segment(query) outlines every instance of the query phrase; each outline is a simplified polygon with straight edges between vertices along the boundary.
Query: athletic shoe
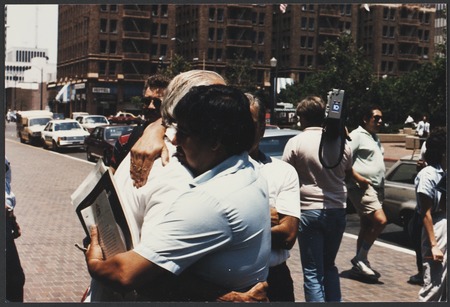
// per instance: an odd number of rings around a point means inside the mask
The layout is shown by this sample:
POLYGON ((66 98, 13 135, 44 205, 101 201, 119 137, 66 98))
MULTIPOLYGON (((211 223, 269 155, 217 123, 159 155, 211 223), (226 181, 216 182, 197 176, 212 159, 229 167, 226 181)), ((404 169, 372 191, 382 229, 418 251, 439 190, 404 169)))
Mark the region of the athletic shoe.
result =
POLYGON ((359 272, 360 274, 372 277, 376 277, 377 275, 371 268, 369 263, 367 262, 369 261, 357 260, 355 256, 355 258, 351 259, 351 263, 353 264, 355 271, 359 272))

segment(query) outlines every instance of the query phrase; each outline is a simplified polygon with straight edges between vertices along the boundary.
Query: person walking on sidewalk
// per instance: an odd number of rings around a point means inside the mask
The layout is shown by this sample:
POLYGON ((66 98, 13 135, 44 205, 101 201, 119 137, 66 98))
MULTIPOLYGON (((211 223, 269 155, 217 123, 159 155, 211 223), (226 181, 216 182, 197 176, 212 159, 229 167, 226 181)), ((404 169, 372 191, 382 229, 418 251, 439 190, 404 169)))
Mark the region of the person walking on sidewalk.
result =
MULTIPOLYGON (((338 269, 334 263, 341 243, 346 224, 346 202, 347 194, 345 179, 352 171, 351 148, 346 143, 341 161, 335 168, 326 168, 322 165, 319 152, 323 130, 322 125, 325 118, 325 104, 320 97, 310 96, 304 99, 298 104, 297 111, 303 132, 288 141, 283 152, 283 160, 294 166, 297 172, 300 183, 300 203, 301 211, 298 238, 303 273, 305 300, 309 302, 340 302, 342 299, 338 269)), ((340 141, 337 139, 327 142, 323 157, 326 162, 334 160, 341 147, 340 141)))
POLYGON ((447 238, 446 199, 445 181, 446 175, 446 131, 443 129, 437 129, 431 133, 427 140, 427 149, 425 153, 425 159, 428 166, 422 169, 418 174, 415 180, 417 202, 423 223, 421 251, 422 252, 423 268, 424 272, 423 276, 424 282, 423 286, 419 292, 419 300, 423 302, 428 301, 446 301, 447 297, 446 291, 447 287, 447 238))
POLYGON ((352 272, 359 276, 377 280, 381 275, 372 269, 368 259, 368 253, 374 242, 386 225, 387 221, 382 205, 384 197, 384 185, 385 177, 384 152, 379 139, 376 133, 379 132, 383 124, 383 115, 381 109, 375 106, 370 106, 363 109, 359 127, 350 133, 351 140, 349 143, 352 150, 353 160, 353 171, 366 179, 363 181, 357 181, 350 179, 347 184, 349 198, 359 215, 360 219, 360 228, 357 241, 357 249, 356 256, 350 261, 353 265, 352 272))

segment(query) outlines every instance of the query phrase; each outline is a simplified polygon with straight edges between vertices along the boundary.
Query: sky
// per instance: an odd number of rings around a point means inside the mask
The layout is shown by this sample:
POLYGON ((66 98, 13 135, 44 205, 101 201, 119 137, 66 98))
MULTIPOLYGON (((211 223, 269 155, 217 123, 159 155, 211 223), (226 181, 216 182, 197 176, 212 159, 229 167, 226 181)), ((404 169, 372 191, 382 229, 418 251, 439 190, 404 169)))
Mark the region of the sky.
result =
POLYGON ((6 49, 13 47, 29 47, 48 48, 49 63, 57 63, 57 51, 58 5, 7 5, 7 24, 6 49))

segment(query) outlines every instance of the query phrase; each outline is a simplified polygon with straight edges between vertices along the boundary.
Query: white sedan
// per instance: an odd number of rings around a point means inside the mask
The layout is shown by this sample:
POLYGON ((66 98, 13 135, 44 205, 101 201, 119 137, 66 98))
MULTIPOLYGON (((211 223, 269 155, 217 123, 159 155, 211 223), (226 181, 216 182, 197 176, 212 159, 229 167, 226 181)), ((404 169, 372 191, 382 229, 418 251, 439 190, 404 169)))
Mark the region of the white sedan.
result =
POLYGON ((83 148, 85 139, 89 134, 76 120, 65 119, 63 120, 52 120, 48 122, 41 134, 42 144, 46 149, 50 147, 54 150, 59 150, 60 148, 77 147, 83 148))

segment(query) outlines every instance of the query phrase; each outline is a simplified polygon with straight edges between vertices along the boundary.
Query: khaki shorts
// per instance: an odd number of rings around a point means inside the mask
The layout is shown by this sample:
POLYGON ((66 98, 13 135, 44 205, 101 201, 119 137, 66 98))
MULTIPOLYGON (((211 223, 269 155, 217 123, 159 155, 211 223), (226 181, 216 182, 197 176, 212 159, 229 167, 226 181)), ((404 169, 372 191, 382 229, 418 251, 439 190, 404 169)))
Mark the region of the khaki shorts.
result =
POLYGON ((356 188, 352 188, 348 190, 348 197, 352 203, 359 215, 367 215, 378 210, 382 209, 382 205, 384 198, 384 188, 374 188, 373 186, 369 185, 368 189, 364 190, 357 187, 356 188))

